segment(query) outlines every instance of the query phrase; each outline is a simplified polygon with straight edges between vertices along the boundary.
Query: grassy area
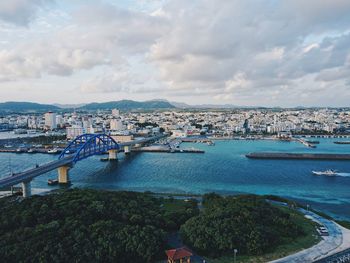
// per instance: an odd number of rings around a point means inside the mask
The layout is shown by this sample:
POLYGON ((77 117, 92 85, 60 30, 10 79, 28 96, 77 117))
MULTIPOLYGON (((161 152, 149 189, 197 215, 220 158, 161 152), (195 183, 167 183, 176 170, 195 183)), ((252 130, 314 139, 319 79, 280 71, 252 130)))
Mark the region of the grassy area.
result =
MULTIPOLYGON (((260 256, 246 256, 237 254, 237 263, 242 262, 250 262, 254 263, 265 262, 280 258, 287 256, 296 252, 310 247, 318 243, 321 239, 317 233, 315 227, 316 227, 316 223, 306 219, 303 214, 285 207, 278 207, 282 210, 290 214, 292 219, 297 225, 301 226, 306 234, 305 236, 289 242, 286 240, 285 244, 274 248, 271 252, 260 256)), ((208 262, 213 263, 233 263, 233 255, 229 255, 220 258, 214 259, 208 259, 208 262)))
POLYGON ((168 212, 179 212, 183 211, 187 209, 191 206, 188 201, 187 201, 180 199, 166 198, 168 199, 162 199, 161 203, 164 210, 168 212))
POLYGON ((165 193, 167 192, 163 193, 163 192, 158 193, 158 192, 156 193, 148 191, 144 192, 147 193, 152 194, 156 196, 167 197, 175 197, 173 198, 180 197, 187 197, 191 198, 192 197, 197 198, 201 198, 202 196, 201 194, 187 193, 165 193))
POLYGON ((340 220, 336 220, 336 224, 337 223, 342 226, 348 229, 350 229, 350 221, 340 220))

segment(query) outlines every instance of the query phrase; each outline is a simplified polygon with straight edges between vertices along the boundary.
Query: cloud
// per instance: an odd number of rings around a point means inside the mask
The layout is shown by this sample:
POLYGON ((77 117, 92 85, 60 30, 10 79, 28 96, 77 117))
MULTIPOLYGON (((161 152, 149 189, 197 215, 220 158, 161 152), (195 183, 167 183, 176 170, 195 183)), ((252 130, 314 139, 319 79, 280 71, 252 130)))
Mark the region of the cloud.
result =
POLYGON ((128 93, 132 94, 139 93, 162 92, 164 90, 151 83, 149 79, 141 76, 142 75, 135 75, 126 69, 118 68, 113 72, 109 72, 101 76, 94 77, 84 81, 80 87, 80 90, 85 93, 113 93, 117 92, 128 93))
POLYGON ((0 51, 0 81, 12 81, 23 78, 39 78, 46 74, 51 75, 67 76, 78 70, 86 69, 90 69, 98 65, 108 64, 109 60, 104 53, 97 50, 93 50, 69 47, 64 47, 50 43, 40 42, 31 47, 27 47, 19 46, 11 50, 4 50, 0 51))
POLYGON ((315 104, 315 98, 324 103, 322 96, 336 99, 336 95, 350 99, 349 83, 350 49, 350 0, 286 0, 282 1, 230 0, 215 1, 209 0, 189 1, 185 0, 147 1, 124 8, 118 7, 118 3, 109 4, 104 1, 77 1, 64 11, 56 10, 63 13, 73 9, 56 21, 64 20, 44 34, 38 33, 39 23, 30 23, 37 13, 49 1, 39 0, 16 0, 0 2, 0 19, 19 25, 28 25, 25 33, 33 38, 20 36, 2 40, 6 48, 0 49, 0 81, 20 81, 28 78, 45 80, 49 75, 77 77, 83 71, 89 77, 81 81, 79 92, 100 93, 120 92, 133 94, 148 92, 155 95, 163 94, 172 98, 181 97, 190 100, 195 99, 206 104, 213 99, 224 99, 236 104, 297 105, 304 103, 315 104))
MULTIPOLYGON (((171 1, 157 12, 172 21, 171 30, 161 37, 151 48, 150 59, 160 68, 160 78, 172 89, 182 90, 186 89, 190 95, 194 89, 200 89, 202 96, 207 97, 215 90, 218 98, 230 98, 233 102, 249 93, 253 101, 263 94, 275 94, 274 97, 282 98, 285 93, 292 97, 281 99, 282 103, 297 102, 304 90, 310 90, 318 85, 321 79, 330 78, 329 70, 337 69, 343 73, 333 74, 334 79, 346 77, 344 68, 350 55, 349 29, 350 31, 350 2, 345 0, 305 1, 297 0, 275 1, 223 1, 219 3, 208 0, 190 2, 181 0, 171 1), (304 85, 302 80, 308 77, 308 86, 304 85), (314 43, 309 42, 314 39, 314 43)), ((331 88, 334 83, 329 82, 327 87, 331 88)), ((349 91, 346 95, 350 97, 349 91)))
POLYGON ((49 3, 53 2, 53 0, 2 0, 0 3, 0 19, 7 22, 22 26, 28 25, 30 21, 34 18, 39 8, 43 7, 49 3))
POLYGON ((130 57, 146 53, 150 46, 164 31, 166 24, 162 19, 138 12, 133 12, 125 10, 121 10, 114 6, 102 3, 98 4, 93 4, 80 7, 71 14, 72 23, 69 24, 52 33, 30 41, 16 44, 7 49, 0 50, 0 81, 14 81, 23 78, 40 78, 46 75, 50 75, 69 76, 81 70, 88 70, 107 65, 113 66, 127 64, 130 57))

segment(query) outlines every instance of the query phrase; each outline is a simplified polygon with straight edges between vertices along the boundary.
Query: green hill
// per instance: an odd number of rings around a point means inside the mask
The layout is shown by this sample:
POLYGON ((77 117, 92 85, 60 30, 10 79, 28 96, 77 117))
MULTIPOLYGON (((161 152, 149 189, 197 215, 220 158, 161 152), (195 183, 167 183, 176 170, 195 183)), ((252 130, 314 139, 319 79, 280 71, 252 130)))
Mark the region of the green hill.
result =
POLYGON ((33 112, 56 111, 60 109, 59 107, 53 105, 43 104, 28 102, 3 102, 5 103, 0 103, 0 112, 33 112))
POLYGON ((156 100, 152 101, 147 101, 141 102, 130 100, 122 100, 118 101, 114 101, 101 103, 91 103, 84 106, 79 109, 88 110, 107 110, 115 108, 122 110, 143 109, 160 109, 175 108, 175 106, 166 101, 160 101, 156 100))

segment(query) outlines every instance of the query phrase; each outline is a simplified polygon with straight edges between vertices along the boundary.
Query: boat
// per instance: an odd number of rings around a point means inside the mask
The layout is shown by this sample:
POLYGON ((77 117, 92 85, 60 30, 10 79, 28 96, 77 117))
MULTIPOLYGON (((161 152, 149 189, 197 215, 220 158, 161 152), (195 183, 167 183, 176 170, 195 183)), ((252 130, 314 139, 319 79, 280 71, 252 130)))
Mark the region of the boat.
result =
POLYGON ((209 146, 214 146, 216 144, 212 141, 208 141, 207 144, 209 146))
POLYGON ((50 186, 55 185, 56 185, 60 182, 56 179, 48 179, 48 185, 52 185, 50 186))
POLYGON ((58 153, 58 151, 55 147, 55 149, 51 149, 46 152, 50 154, 54 154, 58 153))
POLYGON ((336 176, 337 174, 338 173, 334 170, 328 169, 330 170, 322 171, 313 171, 311 172, 315 175, 321 175, 332 176, 336 176))
POLYGON ((29 153, 34 153, 36 152, 32 149, 30 149, 26 152, 29 153))
POLYGON ((23 148, 17 148, 16 151, 18 153, 22 153, 27 150, 23 148))
POLYGON ((109 160, 108 156, 107 158, 101 158, 100 161, 105 162, 109 161, 109 160))

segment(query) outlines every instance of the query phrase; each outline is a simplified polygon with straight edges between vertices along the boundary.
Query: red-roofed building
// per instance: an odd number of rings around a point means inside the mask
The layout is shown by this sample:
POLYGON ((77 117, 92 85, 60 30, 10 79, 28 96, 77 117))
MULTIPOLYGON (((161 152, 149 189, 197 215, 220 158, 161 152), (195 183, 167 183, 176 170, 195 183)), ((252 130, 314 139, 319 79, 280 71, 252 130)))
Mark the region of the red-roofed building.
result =
POLYGON ((168 263, 190 263, 191 261, 191 256, 193 255, 191 251, 185 247, 181 247, 183 248, 180 248, 168 250, 166 252, 168 259, 168 263))

